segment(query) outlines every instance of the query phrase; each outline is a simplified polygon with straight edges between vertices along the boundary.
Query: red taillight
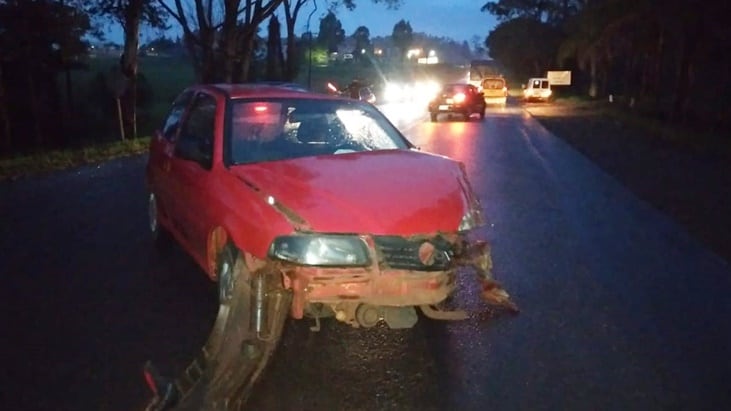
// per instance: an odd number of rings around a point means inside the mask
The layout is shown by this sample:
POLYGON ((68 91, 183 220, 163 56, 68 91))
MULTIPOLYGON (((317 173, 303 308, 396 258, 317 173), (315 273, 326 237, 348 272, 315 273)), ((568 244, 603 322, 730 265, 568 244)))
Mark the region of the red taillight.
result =
POLYGON ((463 93, 456 93, 453 98, 456 103, 462 103, 466 99, 466 95, 463 93))

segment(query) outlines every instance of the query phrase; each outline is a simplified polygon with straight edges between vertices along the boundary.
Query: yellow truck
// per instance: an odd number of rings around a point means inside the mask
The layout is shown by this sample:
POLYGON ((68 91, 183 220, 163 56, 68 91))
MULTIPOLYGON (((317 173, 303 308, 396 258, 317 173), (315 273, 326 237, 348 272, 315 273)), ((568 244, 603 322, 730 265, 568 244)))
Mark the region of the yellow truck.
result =
POLYGON ((486 104, 490 104, 505 105, 507 100, 508 91, 505 80, 503 77, 500 65, 495 60, 472 60, 470 63, 468 79, 468 83, 473 85, 479 89, 485 99, 486 104))

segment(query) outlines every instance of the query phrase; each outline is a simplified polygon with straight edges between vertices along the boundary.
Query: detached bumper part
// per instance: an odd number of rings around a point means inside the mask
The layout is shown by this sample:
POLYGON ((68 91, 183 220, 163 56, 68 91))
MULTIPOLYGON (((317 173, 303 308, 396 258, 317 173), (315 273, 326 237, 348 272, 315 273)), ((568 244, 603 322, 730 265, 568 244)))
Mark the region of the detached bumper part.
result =
POLYGON ((481 286, 481 295, 484 301, 493 306, 504 308, 514 313, 520 312, 518 307, 510 298, 510 296, 500 284, 494 278, 492 272, 493 266, 488 242, 478 241, 467 246, 466 254, 467 264, 474 268, 481 286))
POLYGON ((153 393, 153 398, 150 403, 146 406, 145 411, 163 411, 171 409, 177 404, 179 395, 177 388, 172 380, 162 377, 149 360, 144 366, 143 371, 146 383, 153 393))

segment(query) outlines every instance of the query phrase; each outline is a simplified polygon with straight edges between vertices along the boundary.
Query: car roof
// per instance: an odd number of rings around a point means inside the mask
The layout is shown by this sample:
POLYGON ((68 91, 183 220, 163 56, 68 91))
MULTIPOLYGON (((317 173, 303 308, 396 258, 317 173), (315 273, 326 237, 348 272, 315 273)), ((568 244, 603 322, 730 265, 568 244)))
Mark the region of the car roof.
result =
POLYGON ((340 97, 310 91, 302 86, 295 83, 277 82, 262 82, 260 83, 230 83, 202 84, 193 87, 197 89, 205 89, 213 93, 224 94, 233 99, 253 97, 295 98, 301 98, 303 97, 321 99, 331 99, 336 100, 340 97))

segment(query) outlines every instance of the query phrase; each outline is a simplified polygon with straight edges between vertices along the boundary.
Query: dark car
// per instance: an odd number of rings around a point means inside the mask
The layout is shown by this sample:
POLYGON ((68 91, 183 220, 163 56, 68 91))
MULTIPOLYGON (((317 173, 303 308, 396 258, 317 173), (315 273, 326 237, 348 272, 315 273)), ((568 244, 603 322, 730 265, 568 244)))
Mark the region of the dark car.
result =
POLYGON ((431 121, 436 123, 438 114, 443 113, 454 113, 462 115, 466 120, 473 114, 479 114, 480 119, 484 119, 486 107, 486 103, 482 94, 475 86, 464 83, 452 83, 450 84, 445 84, 430 103, 428 107, 430 114, 431 121))

